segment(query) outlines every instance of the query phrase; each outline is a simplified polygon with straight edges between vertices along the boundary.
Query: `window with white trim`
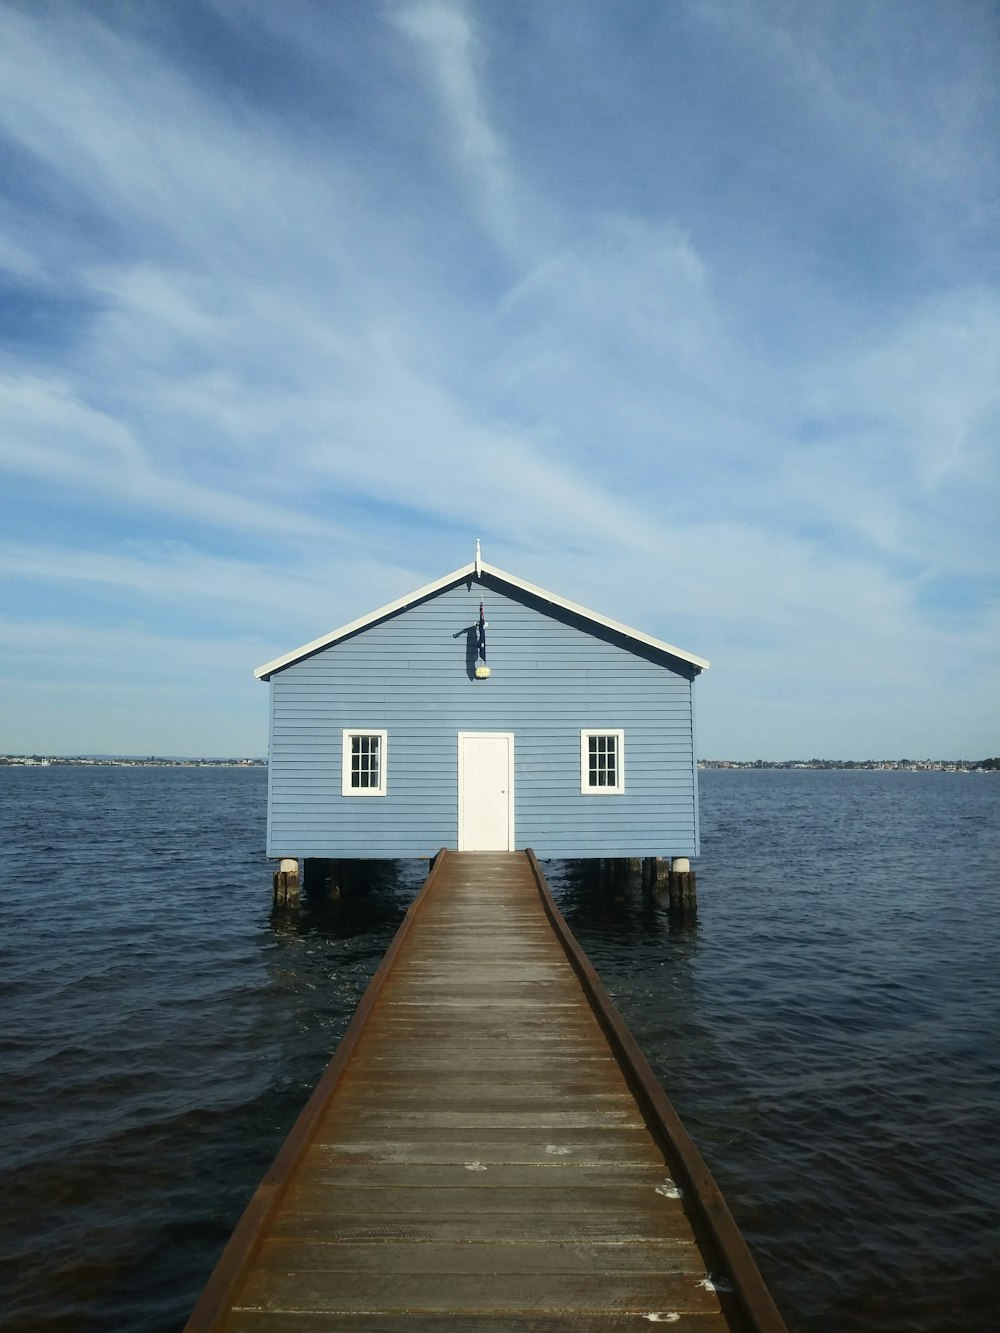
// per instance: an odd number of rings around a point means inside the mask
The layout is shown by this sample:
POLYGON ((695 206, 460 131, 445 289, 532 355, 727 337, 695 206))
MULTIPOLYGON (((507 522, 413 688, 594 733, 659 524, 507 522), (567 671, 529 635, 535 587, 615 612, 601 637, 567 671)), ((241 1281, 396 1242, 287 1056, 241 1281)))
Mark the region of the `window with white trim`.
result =
POLYGON ((387 733, 383 730, 345 730, 343 734, 342 791, 343 796, 386 796, 387 749, 387 733))
POLYGON ((624 794, 624 730, 581 730, 581 789, 584 794, 624 794))

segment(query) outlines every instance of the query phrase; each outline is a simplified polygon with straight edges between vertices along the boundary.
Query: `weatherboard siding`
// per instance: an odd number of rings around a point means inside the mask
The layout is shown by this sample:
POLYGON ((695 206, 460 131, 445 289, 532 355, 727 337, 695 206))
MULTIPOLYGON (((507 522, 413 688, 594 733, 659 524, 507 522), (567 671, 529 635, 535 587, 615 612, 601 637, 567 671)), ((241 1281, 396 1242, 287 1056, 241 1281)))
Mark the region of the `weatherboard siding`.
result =
POLYGON ((485 583, 454 586, 278 671, 272 676, 268 850, 271 855, 358 857, 428 856, 457 842, 458 732, 513 732, 515 739, 515 836, 517 848, 532 846, 541 857, 697 854, 696 772, 693 743, 691 666, 658 655, 523 594, 513 595, 485 583), (388 731, 386 797, 344 797, 341 793, 342 733, 345 728, 388 731), (580 731, 624 729, 625 794, 591 796, 580 791, 580 731), (486 601, 488 658, 494 675, 484 683, 470 678, 480 594, 486 601))

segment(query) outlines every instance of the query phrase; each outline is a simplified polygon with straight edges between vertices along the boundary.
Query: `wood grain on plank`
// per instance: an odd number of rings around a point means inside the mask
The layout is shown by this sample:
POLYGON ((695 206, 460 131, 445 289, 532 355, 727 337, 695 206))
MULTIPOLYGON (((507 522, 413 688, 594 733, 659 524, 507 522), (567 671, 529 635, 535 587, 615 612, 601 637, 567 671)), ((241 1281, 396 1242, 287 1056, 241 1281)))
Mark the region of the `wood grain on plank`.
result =
POLYGON ((487 1166, 512 1165, 546 1165, 554 1160, 583 1165, 654 1166, 665 1172, 663 1153, 643 1132, 629 1136, 604 1131, 592 1142, 583 1141, 578 1135, 553 1134, 540 1138, 510 1137, 501 1141, 492 1132, 487 1138, 467 1139, 441 1139, 438 1135, 425 1139, 370 1138, 362 1137, 314 1144, 311 1151, 316 1171, 322 1171, 333 1165, 345 1165, 359 1162, 414 1165, 429 1164, 451 1165, 477 1161, 487 1166))
POLYGON ((332 1242, 270 1239, 263 1244, 257 1260, 260 1267, 291 1271, 317 1269, 332 1272, 378 1272, 455 1274, 587 1273, 591 1272, 694 1274, 699 1279, 705 1275, 701 1256, 693 1242, 664 1242, 629 1246, 624 1250, 616 1244, 512 1243, 500 1246, 474 1243, 332 1242))
POLYGON ((408 1314, 402 1318, 388 1314, 339 1314, 333 1326, 327 1314, 278 1313, 261 1310, 236 1310, 225 1326, 225 1333, 330 1333, 334 1327, 338 1333, 562 1333, 572 1328, 574 1333, 640 1333, 651 1328, 653 1313, 657 1324, 667 1324, 672 1333, 734 1333, 745 1326, 722 1314, 685 1314, 670 1310, 654 1310, 640 1314, 573 1314, 572 1319, 562 1314, 464 1314, 459 1322, 450 1314, 408 1314))
POLYGON ((668 1310, 652 1311, 641 1314, 615 1314, 583 1315, 573 1312, 556 1315, 468 1315, 457 1319, 452 1315, 404 1313, 384 1314, 339 1314, 333 1326, 327 1314, 250 1311, 240 1310, 233 1313, 225 1326, 225 1333, 331 1333, 334 1328, 340 1333, 561 1333, 564 1329, 578 1333, 642 1333, 659 1323, 667 1324, 671 1333, 740 1333, 745 1326, 732 1316, 720 1313, 687 1314, 668 1310))
POLYGON ((543 1163, 525 1164, 484 1164, 481 1159, 474 1157, 451 1163, 356 1164, 330 1163, 313 1151, 303 1162, 317 1183, 327 1183, 342 1188, 408 1190, 431 1188, 471 1189, 482 1193, 500 1188, 537 1190, 570 1187, 585 1189, 637 1188, 654 1190, 667 1179, 662 1168, 658 1170, 645 1164, 577 1164, 565 1157, 551 1156, 543 1163))
MULTIPOLYGON (((348 1216, 320 1213, 294 1213, 282 1209, 269 1234, 278 1237, 332 1241, 401 1241, 483 1243, 502 1245, 512 1242, 552 1243, 601 1242, 621 1246, 659 1242, 665 1238, 664 1218, 648 1213, 642 1216, 630 1209, 624 1216, 606 1210, 584 1214, 536 1214, 488 1212, 484 1209, 474 1214, 434 1217, 429 1215, 386 1217, 375 1215, 348 1216)), ((690 1227, 685 1234, 694 1235, 690 1227)))
POLYGON ((415 1274, 322 1272, 315 1270, 280 1271, 257 1267, 250 1275, 239 1299, 240 1307, 270 1310, 345 1312, 439 1311, 452 1313, 571 1311, 586 1313, 625 1311, 639 1313, 659 1309, 714 1312, 720 1309, 716 1294, 692 1274, 523 1273, 513 1283, 509 1274, 415 1274))
POLYGON ((285 1207, 288 1211, 350 1217, 365 1214, 392 1218, 400 1216, 434 1217, 516 1213, 534 1216, 563 1213, 577 1216, 608 1211, 661 1223, 664 1234, 672 1234, 670 1229, 683 1215, 681 1201, 657 1194, 652 1179, 638 1184, 607 1186, 560 1184, 550 1186, 516 1187, 491 1185, 485 1190, 470 1180, 461 1187, 442 1186, 411 1188, 390 1188, 343 1186, 336 1182, 336 1176, 318 1177, 310 1173, 309 1178, 290 1187, 285 1207))

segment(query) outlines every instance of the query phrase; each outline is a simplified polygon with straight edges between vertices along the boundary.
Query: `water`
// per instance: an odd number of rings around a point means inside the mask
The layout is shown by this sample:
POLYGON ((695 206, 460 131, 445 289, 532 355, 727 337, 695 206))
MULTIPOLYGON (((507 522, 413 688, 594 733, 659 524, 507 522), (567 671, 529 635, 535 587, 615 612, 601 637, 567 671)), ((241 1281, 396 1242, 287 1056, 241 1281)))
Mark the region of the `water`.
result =
MULTIPOLYGON (((716 1175, 793 1333, 994 1333, 1000 1280, 1000 972, 995 941, 1000 892, 1000 777, 943 774, 709 771, 701 776, 704 837, 697 924, 678 925, 634 888, 614 902, 560 862, 546 866, 556 896, 716 1175)), ((239 1214, 319 1076, 423 875, 423 863, 389 866, 362 899, 275 918, 263 845, 264 773, 259 770, 83 769, 0 769, 0 843, 4 848, 0 995, 0 1322, 7 1331, 177 1333, 239 1214)))

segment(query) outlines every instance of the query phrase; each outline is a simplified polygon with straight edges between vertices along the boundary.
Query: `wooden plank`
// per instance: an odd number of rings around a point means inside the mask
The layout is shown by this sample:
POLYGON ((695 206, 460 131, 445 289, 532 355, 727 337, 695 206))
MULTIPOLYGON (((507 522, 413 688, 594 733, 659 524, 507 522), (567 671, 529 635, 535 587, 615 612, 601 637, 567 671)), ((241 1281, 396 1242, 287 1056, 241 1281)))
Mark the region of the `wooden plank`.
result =
POLYGON ((434 1021, 402 1023, 390 1018, 373 1037, 362 1056, 352 1064, 352 1072, 378 1068, 372 1062, 379 1057, 388 1057, 392 1068, 402 1074, 409 1069, 431 1069, 445 1062, 456 1075, 470 1068, 480 1072, 494 1061, 539 1067, 579 1066, 582 1061, 604 1061, 600 1067, 589 1063, 589 1071, 599 1075, 613 1073, 625 1084, 617 1064, 607 1060, 596 1044, 598 1034, 568 1022, 560 1023, 558 1035, 554 1024, 532 1024, 486 1016, 482 1018, 457 1018, 449 1022, 434 1021), (515 1034, 520 1025, 525 1032, 524 1042, 519 1044, 515 1034))
POLYGON ((543 1163, 502 1163, 484 1164, 480 1158, 471 1157, 464 1161, 434 1164, 423 1163, 366 1165, 333 1164, 321 1154, 325 1150, 313 1149, 303 1162, 317 1184, 328 1183, 344 1188, 405 1190, 437 1187, 489 1191, 502 1187, 540 1189, 573 1187, 598 1189, 640 1185, 656 1188, 668 1180, 663 1170, 644 1164, 589 1164, 572 1162, 563 1157, 551 1156, 543 1163))
POLYGON ((319 1171, 336 1164, 359 1163, 453 1165, 476 1161, 487 1166, 512 1165, 543 1165, 553 1160, 569 1160, 575 1165, 653 1166, 665 1170, 662 1152, 644 1132, 622 1138, 604 1130, 593 1142, 585 1142, 577 1132, 567 1136, 550 1134, 542 1138, 517 1136, 498 1142, 494 1132, 486 1137, 462 1139, 443 1139, 437 1134, 424 1139, 398 1139, 390 1135, 383 1139, 361 1137, 329 1143, 315 1143, 310 1153, 319 1171), (559 1142, 545 1142, 552 1138, 561 1138, 559 1142))
POLYGON ((501 1246, 465 1243, 347 1242, 326 1242, 270 1239, 263 1244, 256 1263, 262 1268, 295 1271, 422 1273, 426 1274, 541 1273, 639 1273, 694 1274, 698 1279, 704 1276, 703 1260, 693 1241, 668 1241, 623 1247, 615 1244, 538 1244, 512 1243, 501 1246))
POLYGON ((688 1314, 665 1310, 633 1314, 612 1314, 605 1312, 595 1316, 575 1313, 528 1315, 493 1315, 465 1314, 458 1323, 452 1315, 402 1313, 384 1314, 339 1314, 333 1327, 327 1314, 239 1310, 233 1313, 226 1325, 226 1333, 332 1333, 334 1326, 338 1333, 561 1333, 564 1329, 578 1333, 639 1333, 650 1328, 653 1314, 657 1315, 655 1323, 667 1323, 672 1333, 736 1333, 744 1326, 733 1322, 733 1316, 719 1313, 688 1314))
POLYGON ((593 1062, 608 1063, 605 1053, 595 1051, 593 1042, 584 1038, 557 1043, 548 1040, 519 1044, 481 1039, 465 1039, 459 1048, 453 1043, 415 1042, 404 1036, 391 1037, 381 1034, 366 1043, 364 1052, 352 1064, 352 1070, 363 1071, 385 1068, 402 1070, 408 1069, 456 1068, 456 1050, 461 1054, 460 1064, 471 1071, 493 1066, 499 1073, 507 1069, 545 1066, 553 1069, 580 1068, 593 1062))
POLYGON ((479 959, 454 957, 450 966, 444 966, 436 959, 428 961, 416 960, 394 968, 394 979, 417 988, 445 985, 467 985, 482 989, 487 982, 491 988, 498 984, 547 981, 565 983, 565 970, 558 955, 554 954, 550 960, 535 958, 530 960, 521 959, 516 964, 509 961, 497 961, 496 956, 479 959))
POLYGON ((425 1043, 448 1037, 471 1041, 504 1039, 513 1044, 517 1044, 519 1033, 523 1033, 526 1041, 550 1047, 566 1040, 595 1041, 602 1037, 595 1023, 566 1009, 560 1015, 558 1029, 552 1020, 558 1015, 540 1013, 532 1007, 524 1007, 519 1012, 504 1014, 484 1006, 475 1014, 457 1006, 449 1010, 411 1010, 399 1009, 381 1016, 377 1031, 379 1038, 413 1039, 425 1043))
POLYGON ((241 1308, 303 1312, 449 1312, 455 1315, 482 1312, 560 1312, 570 1309, 582 1312, 621 1311, 643 1313, 664 1308, 675 1311, 714 1312, 720 1310, 716 1294, 692 1274, 534 1273, 520 1274, 514 1283, 509 1274, 417 1274, 325 1272, 310 1270, 283 1272, 257 1268, 250 1274, 239 1299, 241 1308))
POLYGON ((497 1071, 487 1068, 477 1071, 415 1067, 402 1071, 365 1071, 354 1074, 349 1090, 345 1089, 345 1100, 378 1100, 390 1105, 394 1099, 430 1099, 453 1106, 456 1101, 473 1101, 488 1095, 493 1105, 499 1097, 541 1101, 557 1094, 569 1101, 595 1097, 628 1099, 628 1091, 624 1081, 598 1068, 590 1084, 577 1067, 570 1067, 543 1080, 541 1067, 537 1065, 531 1068, 509 1069, 503 1075, 504 1088, 497 1090, 497 1071))
POLYGON ((399 1042, 382 1045, 375 1043, 353 1063, 352 1078, 360 1083, 377 1082, 382 1078, 402 1080, 408 1077, 429 1078, 436 1076, 473 1083, 483 1081, 535 1081, 548 1071, 553 1079, 586 1080, 591 1073, 596 1078, 621 1077, 618 1066, 606 1057, 594 1054, 586 1043, 571 1051, 553 1050, 549 1047, 530 1051, 504 1048, 497 1043, 476 1045, 462 1044, 462 1061, 456 1066, 453 1047, 440 1048, 426 1043, 415 1049, 412 1042, 399 1042))
POLYGON ((519 1125, 496 1125, 478 1129, 475 1134, 442 1132, 440 1128, 430 1126, 420 1120, 404 1126, 393 1124, 374 1126, 370 1121, 339 1117, 335 1106, 318 1126, 312 1142, 318 1144, 350 1143, 359 1139, 368 1142, 408 1141, 433 1144, 465 1139, 485 1145, 511 1144, 543 1150, 580 1143, 589 1144, 641 1143, 655 1146, 662 1159, 662 1150, 656 1145, 645 1125, 575 1126, 551 1126, 542 1128, 519 1125))
POLYGON ((404 1080, 410 1077, 437 1076, 456 1082, 507 1081, 496 1078, 497 1069, 535 1081, 549 1070, 557 1078, 574 1078, 588 1083, 592 1077, 604 1081, 613 1079, 622 1086, 628 1086, 616 1062, 594 1050, 593 1043, 583 1039, 568 1051, 553 1050, 550 1044, 526 1047, 496 1041, 477 1043, 447 1043, 443 1046, 427 1042, 398 1041, 384 1049, 381 1043, 373 1040, 352 1064, 352 1081, 389 1079, 404 1080), (456 1064, 455 1049, 461 1049, 462 1057, 456 1064))
POLYGON ((531 1044, 556 1054, 565 1046, 583 1051, 600 1037, 592 1027, 567 1019, 562 1031, 557 1033, 550 1022, 529 1012, 522 1020, 515 1016, 504 1018, 488 1014, 478 1017, 455 1015, 451 1018, 427 1017, 423 1023, 416 1017, 409 1019, 389 1019, 379 1027, 379 1040, 408 1041, 412 1046, 437 1044, 451 1041, 457 1053, 461 1051, 460 1042, 473 1044, 483 1042, 504 1043, 509 1050, 515 1050, 519 1026, 523 1026, 526 1038, 531 1044))
POLYGON ((580 1015, 578 1001, 566 995, 561 988, 555 993, 530 994, 521 989, 506 991, 498 986, 494 992, 484 994, 481 988, 441 993, 426 996, 408 991, 403 997, 387 996, 385 1001, 387 1018, 410 1018, 415 1015, 422 1021, 426 1015, 433 1021, 452 1010, 465 1017, 471 1017, 481 1010, 489 1014, 507 1016, 503 1011, 515 1011, 515 1017, 534 1015, 549 1021, 565 1016, 585 1022, 585 1016, 580 1015))
POLYGON ((470 1177, 461 1188, 442 1186, 401 1189, 346 1187, 308 1171, 290 1186, 282 1207, 290 1213, 320 1213, 331 1216, 375 1215, 386 1218, 406 1216, 433 1217, 479 1215, 485 1207, 493 1214, 572 1214, 576 1216, 609 1211, 643 1220, 652 1219, 661 1224, 664 1234, 677 1234, 671 1228, 685 1224, 682 1202, 657 1194, 653 1178, 640 1184, 601 1187, 558 1184, 543 1188, 487 1186, 488 1199, 482 1200, 483 1189, 470 1177))
POLYGON ((492 1213, 482 1209, 473 1214, 454 1216, 400 1216, 387 1218, 375 1215, 344 1216, 340 1214, 279 1212, 268 1234, 277 1238, 313 1239, 319 1241, 389 1241, 487 1243, 499 1246, 511 1242, 566 1243, 593 1242, 609 1243, 620 1246, 661 1242, 664 1238, 663 1216, 650 1211, 641 1217, 632 1209, 624 1215, 605 1210, 581 1214, 492 1213))
MULTIPOLYGON (((452 1111, 435 1109, 410 1111, 400 1108, 395 1111, 377 1110, 365 1113, 368 1129, 392 1128, 404 1134, 421 1127, 433 1130, 471 1130, 501 1128, 527 1128, 547 1131, 559 1128, 644 1127, 644 1121, 636 1108, 568 1111, 549 1107, 536 1109, 528 1107, 515 1110, 476 1110, 452 1111)), ((337 1127, 348 1127, 357 1119, 350 1111, 338 1112, 327 1121, 326 1133, 336 1132, 337 1127)))
POLYGON ((530 1009, 517 1014, 503 1015, 486 1010, 475 1015, 456 1010, 451 1013, 415 1013, 386 1016, 379 1024, 378 1039, 404 1040, 426 1044, 449 1038, 474 1043, 478 1041, 505 1041, 513 1051, 516 1046, 519 1031, 524 1033, 525 1041, 550 1050, 566 1041, 575 1041, 582 1046, 589 1042, 592 1047, 601 1034, 586 1020, 568 1014, 561 1016, 558 1030, 551 1020, 530 1009))
POLYGON ((491 978, 487 987, 482 976, 476 981, 459 981, 447 982, 435 979, 429 982, 417 979, 400 977, 391 989, 387 988, 386 1001, 393 1009, 400 1005, 414 1006, 422 1010, 458 1006, 468 1009, 483 1006, 494 1008, 505 1005, 520 1007, 540 1006, 579 1009, 579 1000, 565 985, 564 980, 530 980, 491 978))
MULTIPOLYGON (((353 1083, 344 1089, 339 1099, 339 1110, 345 1114, 385 1115, 430 1115, 443 1112, 481 1116, 495 1112, 550 1111, 553 1105, 553 1090, 539 1085, 496 1086, 443 1083, 437 1088, 415 1080, 408 1084, 375 1086, 353 1083)), ((575 1092, 559 1088, 558 1104, 560 1113, 621 1111, 626 1116, 634 1112, 634 1099, 617 1087, 605 1089, 599 1087, 575 1092)))

